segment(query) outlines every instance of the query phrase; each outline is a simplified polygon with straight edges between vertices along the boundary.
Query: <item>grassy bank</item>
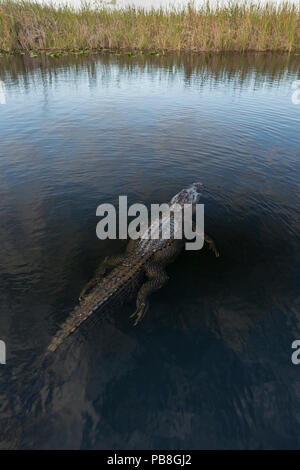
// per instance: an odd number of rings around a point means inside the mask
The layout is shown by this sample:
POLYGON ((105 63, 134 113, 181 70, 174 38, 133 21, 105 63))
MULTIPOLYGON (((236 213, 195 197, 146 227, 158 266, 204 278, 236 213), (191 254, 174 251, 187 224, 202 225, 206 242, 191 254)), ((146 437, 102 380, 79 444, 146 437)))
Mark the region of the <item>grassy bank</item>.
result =
POLYGON ((207 51, 270 51, 291 52, 300 51, 300 5, 283 4, 279 7, 269 4, 262 6, 252 4, 236 5, 212 9, 207 5, 201 9, 196 9, 192 6, 180 10, 174 9, 169 11, 128 8, 124 9, 112 9, 101 7, 94 9, 86 6, 78 10, 67 7, 56 8, 26 1, 0 0, 0 51, 73 50, 83 50, 110 49, 122 51, 188 51, 192 52, 207 51))

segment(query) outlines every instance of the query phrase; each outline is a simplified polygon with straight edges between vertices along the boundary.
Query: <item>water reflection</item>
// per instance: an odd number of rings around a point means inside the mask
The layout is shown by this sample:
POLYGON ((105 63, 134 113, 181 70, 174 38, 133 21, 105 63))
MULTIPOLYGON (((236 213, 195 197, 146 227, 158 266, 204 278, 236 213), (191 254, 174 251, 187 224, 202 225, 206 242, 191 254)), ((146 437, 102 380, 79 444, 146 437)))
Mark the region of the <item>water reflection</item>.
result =
POLYGON ((299 77, 299 57, 262 54, 233 55, 227 54, 128 58, 108 55, 85 57, 0 58, 0 78, 6 85, 7 103, 0 108, 0 296, 1 300, 0 337, 7 343, 7 365, 0 368, 0 418, 2 447, 43 448, 299 448, 299 371, 291 362, 291 343, 300 336, 299 257, 299 109, 291 101, 291 83, 299 77), (117 201, 120 194, 126 194, 131 202, 165 202, 178 190, 196 179, 204 182, 205 228, 217 240, 222 256, 215 260, 209 252, 183 253, 169 269, 170 283, 152 298, 150 312, 137 329, 128 320, 134 304, 97 319, 45 366, 42 360, 46 345, 75 304, 78 294, 104 256, 123 250, 121 241, 99 242, 95 235, 97 204, 117 201))

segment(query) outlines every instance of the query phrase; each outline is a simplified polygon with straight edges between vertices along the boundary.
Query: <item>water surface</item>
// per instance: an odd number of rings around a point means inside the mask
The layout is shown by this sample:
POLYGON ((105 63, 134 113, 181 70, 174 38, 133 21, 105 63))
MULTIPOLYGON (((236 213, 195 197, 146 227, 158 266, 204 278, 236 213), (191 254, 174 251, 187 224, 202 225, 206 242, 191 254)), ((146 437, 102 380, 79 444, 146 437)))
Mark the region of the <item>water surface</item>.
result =
POLYGON ((292 104, 292 82, 300 78, 299 56, 245 55, 203 55, 129 58, 108 56, 46 58, 0 58, 0 78, 6 85, 6 104, 0 106, 0 338, 7 344, 7 364, 0 367, 0 404, 1 448, 116 448, 131 449, 300 448, 300 366, 291 364, 292 342, 300 337, 299 255, 300 167, 300 106, 292 104), (150 312, 136 328, 129 317, 135 308, 134 303, 98 319, 82 333, 80 340, 58 354, 48 370, 41 369, 40 359, 52 337, 75 305, 79 293, 105 256, 124 250, 122 241, 99 241, 96 237, 96 207, 103 202, 117 203, 119 195, 128 195, 129 202, 163 202, 194 180, 204 182, 205 230, 214 237, 222 254, 218 260, 207 249, 184 253, 168 268, 169 284, 151 298, 150 312))

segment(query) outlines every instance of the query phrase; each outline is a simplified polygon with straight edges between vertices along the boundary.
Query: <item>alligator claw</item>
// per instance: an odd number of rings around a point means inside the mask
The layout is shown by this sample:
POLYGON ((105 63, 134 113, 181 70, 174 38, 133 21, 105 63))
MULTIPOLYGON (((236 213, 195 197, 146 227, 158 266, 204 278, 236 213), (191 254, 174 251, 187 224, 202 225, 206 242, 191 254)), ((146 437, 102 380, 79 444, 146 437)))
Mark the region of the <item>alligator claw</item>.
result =
POLYGON ((214 253, 217 258, 220 257, 220 253, 213 241, 208 241, 209 249, 210 250, 214 253))
POLYGON ((78 298, 79 302, 83 300, 87 295, 95 286, 99 281, 100 279, 102 279, 97 276, 88 283, 83 289, 80 294, 78 298))
POLYGON ((130 314, 130 318, 132 318, 136 317, 136 319, 134 323, 134 327, 135 326, 139 323, 142 318, 146 313, 148 309, 148 304, 144 303, 141 303, 134 313, 131 316, 130 314))

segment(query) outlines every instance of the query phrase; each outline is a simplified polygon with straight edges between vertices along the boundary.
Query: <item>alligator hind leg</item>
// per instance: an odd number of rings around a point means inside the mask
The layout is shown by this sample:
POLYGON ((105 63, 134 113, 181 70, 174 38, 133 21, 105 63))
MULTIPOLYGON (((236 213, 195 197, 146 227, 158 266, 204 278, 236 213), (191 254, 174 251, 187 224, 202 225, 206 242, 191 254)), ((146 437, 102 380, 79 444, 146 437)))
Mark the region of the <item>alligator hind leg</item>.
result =
POLYGON ((123 254, 118 254, 120 255, 107 256, 95 271, 94 276, 86 285, 81 292, 79 297, 79 301, 81 301, 86 294, 103 278, 108 268, 112 268, 118 266, 125 259, 125 255, 123 254))
POLYGON ((132 239, 131 238, 126 247, 126 254, 133 254, 135 251, 138 244, 140 240, 138 239, 136 240, 132 239))
POLYGON ((164 266, 169 263, 178 255, 183 246, 182 240, 173 240, 169 245, 166 244, 162 249, 157 251, 153 256, 153 262, 149 261, 144 267, 146 275, 148 279, 142 286, 138 294, 136 303, 137 309, 131 317, 136 317, 134 325, 136 325, 145 314, 149 306, 148 298, 150 294, 161 288, 167 281, 168 277, 165 271, 164 266))
POLYGON ((138 325, 137 324, 145 314, 149 307, 149 303, 148 299, 149 295, 162 287, 167 281, 168 277, 162 265, 152 262, 150 262, 145 265, 145 272, 148 279, 142 286, 139 291, 137 295, 136 306, 136 311, 130 316, 135 318, 134 325, 138 325))
POLYGON ((108 268, 113 268, 117 266, 123 262, 127 255, 123 254, 119 254, 117 255, 107 256, 99 266, 96 271, 95 273, 98 278, 98 279, 104 276, 108 268))

